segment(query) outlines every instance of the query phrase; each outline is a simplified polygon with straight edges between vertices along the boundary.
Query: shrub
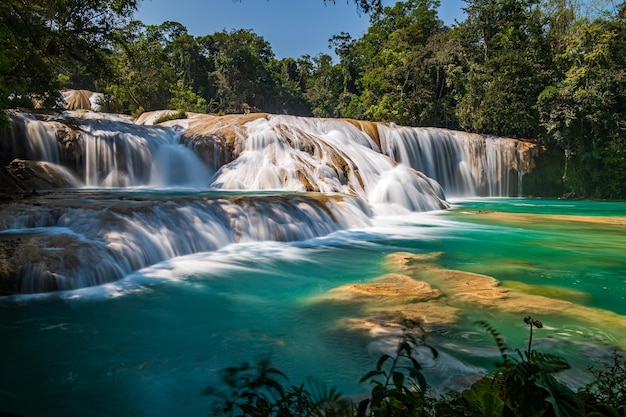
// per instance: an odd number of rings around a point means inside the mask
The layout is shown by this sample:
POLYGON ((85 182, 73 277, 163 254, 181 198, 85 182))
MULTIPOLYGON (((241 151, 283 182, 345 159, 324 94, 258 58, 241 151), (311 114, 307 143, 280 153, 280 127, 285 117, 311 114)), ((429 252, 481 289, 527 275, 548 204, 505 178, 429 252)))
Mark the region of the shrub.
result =
POLYGON ((323 384, 317 384, 314 391, 306 390, 303 385, 297 386, 288 386, 288 378, 280 371, 271 367, 269 360, 265 359, 258 362, 255 367, 245 363, 237 367, 231 367, 222 371, 222 385, 227 389, 221 391, 211 387, 204 390, 203 394, 215 397, 210 409, 213 416, 287 417, 322 416, 332 417, 353 416, 353 405, 333 388, 329 389, 323 384))
POLYGON ((376 367, 361 378, 361 382, 370 382, 373 386, 368 396, 356 405, 336 391, 321 384, 314 385, 312 389, 290 385, 286 376, 277 369, 271 368, 268 360, 261 361, 254 367, 246 363, 222 370, 222 392, 212 388, 205 389, 204 394, 214 396, 211 411, 213 416, 288 417, 450 417, 562 417, 597 416, 626 417, 626 363, 623 357, 615 351, 612 366, 601 370, 591 370, 596 379, 577 394, 556 379, 555 374, 571 367, 562 357, 536 351, 532 348, 533 330, 543 328, 543 323, 529 316, 523 319, 529 327, 528 349, 511 353, 502 336, 485 321, 476 323, 493 337, 502 358, 496 365, 496 369, 462 392, 451 391, 438 400, 432 397, 419 363, 413 356, 414 348, 428 348, 436 359, 438 351, 426 343, 422 332, 418 335, 405 331, 401 336, 394 355, 384 354, 378 359, 376 367))
POLYGON ((589 416, 597 416, 626 417, 626 361, 623 356, 614 350, 612 358, 612 364, 604 369, 590 368, 590 372, 594 375, 595 380, 580 390, 579 395, 583 402, 586 410, 589 416))
POLYGON ((376 369, 369 372, 362 378, 360 382, 370 381, 374 386, 369 397, 360 402, 357 413, 357 417, 363 417, 369 415, 378 417, 389 416, 426 416, 430 415, 434 402, 428 394, 428 387, 425 377, 420 371, 421 367, 419 363, 412 355, 413 347, 424 346, 431 350, 434 357, 438 357, 438 352, 433 348, 425 343, 424 338, 405 331, 402 336, 394 357, 387 354, 382 355, 377 362, 376 369))

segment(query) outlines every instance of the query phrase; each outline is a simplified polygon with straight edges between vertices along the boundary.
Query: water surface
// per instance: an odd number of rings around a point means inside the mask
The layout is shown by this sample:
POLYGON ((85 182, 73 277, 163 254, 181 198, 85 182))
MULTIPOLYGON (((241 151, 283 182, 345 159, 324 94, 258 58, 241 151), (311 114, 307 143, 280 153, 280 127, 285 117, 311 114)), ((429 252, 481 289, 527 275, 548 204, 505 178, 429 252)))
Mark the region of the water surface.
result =
MULTIPOLYGON (((559 215, 626 217, 626 203, 517 199, 479 199, 453 202, 453 210, 374 219, 372 227, 345 230, 299 242, 240 242, 212 251, 183 256, 145 268, 111 284, 60 293, 0 298, 0 410, 29 416, 88 415, 95 416, 118 415, 154 416, 207 415, 210 398, 201 394, 205 387, 219 383, 219 369, 267 357, 297 385, 311 377, 337 387, 348 395, 359 395, 370 387, 357 383, 361 376, 375 366, 377 357, 395 341, 348 327, 341 320, 365 314, 358 305, 318 301, 332 289, 347 283, 367 283, 390 270, 385 257, 396 252, 429 253, 442 251, 439 266, 493 276, 506 287, 569 302, 626 319, 626 225, 567 220, 559 215), (523 216, 498 218, 494 211, 523 216)), ((438 360, 418 351, 428 382, 439 388, 465 386, 472 377, 491 370, 498 354, 494 343, 474 322, 485 319, 502 332, 511 348, 525 348, 527 331, 520 315, 468 304, 461 319, 452 324, 432 327, 426 339, 441 352, 438 360)), ((615 347, 626 348, 625 320, 613 327, 568 317, 567 312, 558 318, 527 312, 547 326, 537 333, 536 347, 565 356, 576 369, 562 376, 572 387, 586 382, 585 366, 607 356, 615 347)))

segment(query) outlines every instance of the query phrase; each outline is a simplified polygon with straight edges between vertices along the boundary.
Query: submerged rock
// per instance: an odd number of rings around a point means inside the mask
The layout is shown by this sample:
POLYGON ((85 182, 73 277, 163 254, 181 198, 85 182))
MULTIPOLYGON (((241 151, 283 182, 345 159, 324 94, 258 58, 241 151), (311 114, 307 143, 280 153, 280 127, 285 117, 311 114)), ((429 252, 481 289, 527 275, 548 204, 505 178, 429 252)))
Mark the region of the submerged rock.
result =
POLYGON ((331 302, 359 303, 363 316, 346 318, 342 323, 352 329, 374 333, 386 328, 405 328, 418 321, 426 329, 454 324, 463 316, 465 311, 483 311, 492 314, 511 314, 523 317, 531 313, 535 316, 550 317, 552 326, 558 329, 559 323, 583 323, 605 329, 606 334, 614 333, 614 340, 605 340, 606 343, 614 343, 621 348, 626 348, 626 317, 610 311, 585 306, 563 299, 555 298, 537 294, 537 289, 533 292, 522 286, 516 287, 510 284, 506 287, 493 277, 475 273, 441 267, 438 262, 443 253, 414 254, 406 252, 399 252, 388 255, 386 262, 389 268, 395 272, 378 278, 369 283, 351 284, 334 289, 313 301, 317 303, 331 302))
POLYGON ((54 236, 30 233, 26 234, 0 237, 0 295, 7 295, 23 293, 36 293, 56 291, 67 288, 73 285, 67 280, 72 280, 72 276, 63 275, 55 271, 66 271, 78 270, 83 262, 97 267, 99 258, 96 248, 82 242, 76 236, 66 235, 60 235, 54 236))

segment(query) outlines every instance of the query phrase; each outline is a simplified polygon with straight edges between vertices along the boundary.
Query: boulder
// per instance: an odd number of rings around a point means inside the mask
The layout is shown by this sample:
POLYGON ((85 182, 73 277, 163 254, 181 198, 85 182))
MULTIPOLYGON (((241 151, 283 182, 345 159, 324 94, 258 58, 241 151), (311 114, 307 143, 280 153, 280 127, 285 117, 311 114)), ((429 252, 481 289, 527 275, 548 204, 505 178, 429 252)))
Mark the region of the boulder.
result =
POLYGON ((71 173, 62 167, 52 164, 40 161, 36 161, 16 159, 9 166, 9 170, 28 190, 46 190, 62 188, 75 188, 79 186, 78 182, 73 178, 71 173))
POLYGON ((0 201, 8 201, 23 197, 30 194, 31 192, 24 182, 14 174, 11 170, 4 166, 0 165, 0 201))

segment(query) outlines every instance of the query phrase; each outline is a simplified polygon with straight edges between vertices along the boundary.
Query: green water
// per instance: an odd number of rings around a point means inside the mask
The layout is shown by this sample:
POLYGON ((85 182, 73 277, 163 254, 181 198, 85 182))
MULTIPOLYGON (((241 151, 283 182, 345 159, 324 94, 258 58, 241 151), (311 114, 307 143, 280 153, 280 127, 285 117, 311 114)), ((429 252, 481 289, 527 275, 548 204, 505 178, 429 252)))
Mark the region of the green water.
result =
MULTIPOLYGON (((443 252, 439 266, 489 275, 513 288, 619 314, 616 328, 570 318, 537 316, 547 327, 538 333, 535 347, 566 356, 576 369, 562 376, 570 385, 583 384, 588 377, 583 372, 587 364, 598 363, 616 347, 626 348, 622 323, 626 326, 626 226, 549 220, 539 215, 534 221, 500 221, 480 214, 486 211, 587 216, 626 216, 626 203, 582 202, 510 199, 455 202, 452 211, 378 220, 371 229, 340 232, 325 238, 296 243, 254 243, 233 245, 216 252, 191 255, 150 267, 113 284, 61 294, 0 299, 0 410, 31 416, 96 416, 125 415, 144 416, 207 415, 211 399, 201 394, 206 386, 218 384, 220 368, 268 357, 297 384, 313 378, 340 388, 345 394, 357 394, 369 388, 358 383, 361 376, 374 367, 377 357, 394 342, 341 326, 341 319, 363 314, 355 305, 314 301, 342 283, 366 283, 389 270, 384 265, 385 255, 400 251, 419 253, 443 252)), ((428 382, 437 387, 457 387, 467 383, 467 378, 491 370, 498 353, 492 340, 473 323, 485 319, 502 332, 511 348, 525 347, 527 332, 520 315, 469 305, 458 323, 434 327, 427 340, 441 352, 437 361, 418 351, 428 382)))

